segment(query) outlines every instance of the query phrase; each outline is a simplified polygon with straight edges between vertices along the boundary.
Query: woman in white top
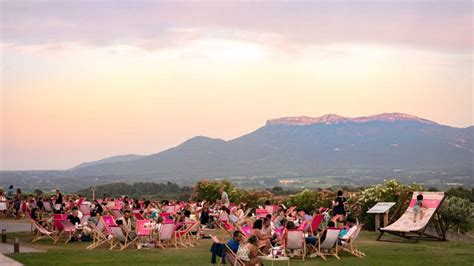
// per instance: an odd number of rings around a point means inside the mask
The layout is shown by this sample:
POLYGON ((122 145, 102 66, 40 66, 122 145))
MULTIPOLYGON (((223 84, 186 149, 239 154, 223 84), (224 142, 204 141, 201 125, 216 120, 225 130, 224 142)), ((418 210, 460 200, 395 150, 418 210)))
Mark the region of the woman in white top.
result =
POLYGON ((253 236, 248 239, 248 243, 240 245, 238 250, 237 253, 238 258, 245 262, 245 266, 261 265, 261 260, 258 256, 258 245, 257 247, 258 240, 256 236, 253 236))
POLYGON ((7 200, 3 190, 0 189, 0 216, 5 216, 7 208, 7 200))

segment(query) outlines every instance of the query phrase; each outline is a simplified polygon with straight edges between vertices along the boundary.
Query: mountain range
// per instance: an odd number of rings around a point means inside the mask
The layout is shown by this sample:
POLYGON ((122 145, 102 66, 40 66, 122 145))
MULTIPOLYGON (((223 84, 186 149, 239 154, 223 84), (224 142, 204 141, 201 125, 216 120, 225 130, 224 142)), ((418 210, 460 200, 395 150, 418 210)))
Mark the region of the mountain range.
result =
POLYGON ((287 117, 268 120, 264 126, 246 135, 228 141, 200 136, 192 138, 173 148, 152 155, 129 155, 117 156, 79 165, 69 170, 76 176, 122 176, 145 177, 165 179, 180 178, 210 178, 236 176, 308 176, 324 169, 468 169, 472 172, 474 159, 474 127, 458 128, 442 125, 432 121, 414 116, 400 113, 385 113, 371 116, 352 118, 331 114, 313 118, 304 116, 296 117, 287 117))

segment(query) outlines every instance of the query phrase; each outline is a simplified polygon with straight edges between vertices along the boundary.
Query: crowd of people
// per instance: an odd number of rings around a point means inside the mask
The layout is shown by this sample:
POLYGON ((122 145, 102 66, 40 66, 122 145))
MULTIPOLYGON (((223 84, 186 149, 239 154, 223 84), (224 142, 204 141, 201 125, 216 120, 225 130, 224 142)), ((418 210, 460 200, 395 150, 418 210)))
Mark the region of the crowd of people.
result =
MULTIPOLYGON (((261 262, 259 256, 270 254, 273 249, 282 246, 288 232, 297 228, 305 232, 305 242, 315 255, 315 248, 325 237, 325 229, 337 226, 341 227, 339 241, 344 241, 345 235, 349 235, 356 228, 354 219, 347 216, 346 200, 342 191, 338 191, 337 196, 334 200, 332 206, 323 206, 314 210, 301 209, 296 206, 287 207, 281 202, 273 203, 268 201, 257 210, 248 209, 245 202, 232 204, 224 188, 220 189, 221 199, 211 203, 205 200, 194 202, 171 201, 165 200, 160 202, 145 200, 132 199, 127 197, 95 199, 89 201, 85 198, 78 195, 67 195, 56 189, 54 195, 46 197, 39 195, 35 197, 28 196, 24 197, 20 189, 13 193, 10 189, 6 194, 0 189, 0 215, 5 216, 10 215, 18 219, 22 216, 26 216, 46 230, 52 231, 57 230, 54 220, 56 215, 66 215, 69 222, 78 228, 68 241, 91 241, 94 237, 93 232, 103 216, 113 217, 115 225, 120 227, 125 235, 130 239, 135 239, 138 219, 147 220, 148 227, 159 233, 164 223, 171 221, 175 226, 176 231, 190 222, 199 224, 198 229, 193 232, 197 237, 206 236, 206 231, 211 232, 217 228, 222 228, 229 232, 230 239, 227 244, 237 257, 247 265, 257 265, 261 262), (323 218, 316 229, 311 227, 313 218, 318 214, 323 218), (264 211, 270 205, 273 209, 264 213, 264 211), (244 228, 250 229, 245 232, 244 228)), ((285 255, 292 256, 299 250, 289 250, 285 255)), ((155 245, 160 245, 155 239, 155 245)))

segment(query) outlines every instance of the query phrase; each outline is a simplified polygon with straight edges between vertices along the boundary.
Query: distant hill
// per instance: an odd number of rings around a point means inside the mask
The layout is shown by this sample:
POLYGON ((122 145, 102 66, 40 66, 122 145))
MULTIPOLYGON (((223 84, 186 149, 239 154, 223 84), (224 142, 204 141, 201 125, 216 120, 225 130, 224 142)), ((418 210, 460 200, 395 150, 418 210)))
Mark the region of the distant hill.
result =
POLYGON ((143 155, 127 154, 129 155, 121 155, 105 158, 97 161, 89 162, 82 163, 70 169, 72 170, 76 170, 82 168, 91 166, 99 164, 108 163, 123 162, 130 161, 146 157, 143 155))
POLYGON ((111 175, 162 178, 188 178, 267 175, 272 176, 307 176, 323 169, 352 168, 363 169, 468 169, 473 169, 474 153, 474 127, 456 128, 438 124, 432 121, 401 113, 386 113, 367 117, 349 118, 336 115, 327 115, 315 118, 307 117, 288 117, 269 120, 266 125, 244 136, 228 141, 201 136, 192 138, 178 146, 156 154, 135 157, 129 160, 121 160, 115 161, 110 158, 77 166, 71 170, 76 176, 111 175))

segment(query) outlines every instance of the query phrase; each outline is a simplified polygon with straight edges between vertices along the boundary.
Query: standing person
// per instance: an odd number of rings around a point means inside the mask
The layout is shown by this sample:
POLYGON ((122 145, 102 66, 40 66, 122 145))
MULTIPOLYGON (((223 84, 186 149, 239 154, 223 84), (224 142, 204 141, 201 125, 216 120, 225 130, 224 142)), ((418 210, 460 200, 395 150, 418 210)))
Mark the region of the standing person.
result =
POLYGON ((56 189, 56 196, 55 203, 54 207, 56 211, 58 211, 62 208, 63 200, 63 196, 59 189, 56 189))
POLYGON ((337 192, 337 196, 333 202, 333 216, 339 215, 346 216, 346 212, 345 205, 347 201, 347 199, 343 196, 343 192, 344 191, 340 190, 337 192))
POLYGON ((3 190, 4 189, 0 189, 0 217, 5 216, 6 216, 7 204, 7 200, 3 190))
POLYGON ((223 205, 227 208, 229 207, 230 203, 230 201, 228 195, 225 190, 224 187, 221 187, 219 190, 221 194, 221 201, 223 205))
POLYGON ((17 220, 20 218, 20 213, 22 198, 22 193, 20 188, 17 188, 16 194, 14 198, 14 204, 15 216, 17 220))

